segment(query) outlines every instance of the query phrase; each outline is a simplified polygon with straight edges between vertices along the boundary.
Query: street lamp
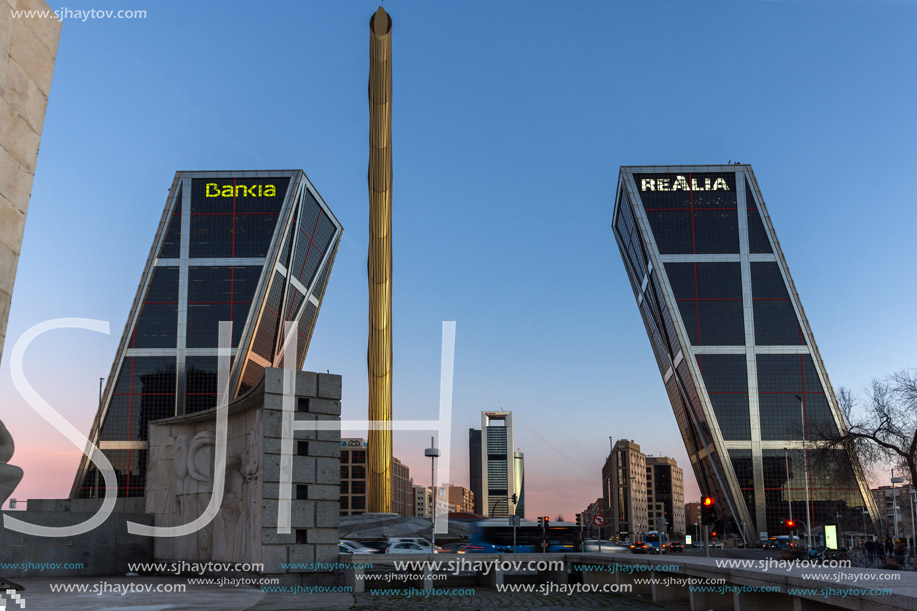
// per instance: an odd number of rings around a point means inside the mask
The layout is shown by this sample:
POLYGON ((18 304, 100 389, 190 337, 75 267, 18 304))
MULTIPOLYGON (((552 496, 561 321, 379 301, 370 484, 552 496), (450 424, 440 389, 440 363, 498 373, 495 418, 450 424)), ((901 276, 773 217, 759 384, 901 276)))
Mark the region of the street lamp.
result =
POLYGON ((431 447, 425 450, 425 456, 431 458, 431 495, 432 499, 431 508, 431 515, 432 519, 431 526, 431 554, 435 553, 436 545, 435 529, 436 523, 436 503, 437 497, 436 493, 435 470, 435 459, 440 456, 440 451, 435 446, 435 437, 431 437, 431 447))
POLYGON ((915 537, 917 537, 917 531, 915 531, 915 495, 917 495, 917 490, 912 488, 909 491, 911 510, 911 520, 912 524, 911 539, 911 544, 912 556, 915 545, 915 537))
MULTIPOLYGON (((787 496, 789 519, 792 524, 793 521, 792 505, 791 494, 791 483, 789 466, 788 455, 788 448, 784 447, 785 458, 787 485, 787 496)), ((791 547, 794 545, 793 534, 793 529, 790 527, 789 538, 789 543, 791 547)))
POLYGON ((804 398, 798 394, 795 396, 799 402, 801 416, 803 444, 804 455, 803 459, 805 470, 805 477, 807 529, 808 549, 812 548, 811 524, 812 520, 811 503, 806 441, 807 441, 807 430, 805 416, 805 405, 804 398))
POLYGON ((898 523, 898 497, 897 490, 894 485, 898 483, 903 483, 903 478, 898 477, 894 477, 894 468, 891 471, 891 478, 893 497, 893 515, 895 539, 897 540, 899 536, 898 523))

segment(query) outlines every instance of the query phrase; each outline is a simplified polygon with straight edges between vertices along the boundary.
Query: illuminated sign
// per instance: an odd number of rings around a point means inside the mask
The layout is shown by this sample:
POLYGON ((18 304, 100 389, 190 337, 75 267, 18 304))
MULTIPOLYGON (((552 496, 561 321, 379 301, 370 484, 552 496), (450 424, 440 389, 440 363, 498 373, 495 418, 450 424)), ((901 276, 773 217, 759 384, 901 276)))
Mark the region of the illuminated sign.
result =
POLYGON ((277 194, 276 186, 272 184, 232 185, 228 184, 221 186, 217 183, 209 181, 206 185, 205 197, 209 198, 216 197, 275 197, 277 194))
POLYGON ((729 186, 725 178, 688 178, 682 175, 677 175, 673 178, 642 178, 640 181, 640 190, 644 192, 649 191, 673 192, 682 191, 688 192, 707 191, 730 191, 729 186))
POLYGON ((838 549, 837 532, 837 525, 825 525, 824 529, 825 537, 825 545, 830 549, 838 549))

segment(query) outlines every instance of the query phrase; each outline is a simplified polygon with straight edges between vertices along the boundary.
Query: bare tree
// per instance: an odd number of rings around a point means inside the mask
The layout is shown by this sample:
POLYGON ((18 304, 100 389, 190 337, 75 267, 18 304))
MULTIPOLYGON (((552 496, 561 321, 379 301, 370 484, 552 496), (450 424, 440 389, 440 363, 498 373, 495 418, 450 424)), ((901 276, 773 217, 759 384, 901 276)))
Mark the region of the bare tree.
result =
MULTIPOLYGON (((873 380, 862 399, 858 399, 846 387, 838 390, 838 401, 847 425, 847 431, 839 435, 825 426, 810 432, 811 438, 826 450, 844 450, 856 454, 865 470, 873 471, 882 466, 890 464, 896 469, 908 473, 912 486, 917 482, 917 370, 901 370, 881 380, 873 380)), ((815 452, 826 458, 830 452, 815 452)))

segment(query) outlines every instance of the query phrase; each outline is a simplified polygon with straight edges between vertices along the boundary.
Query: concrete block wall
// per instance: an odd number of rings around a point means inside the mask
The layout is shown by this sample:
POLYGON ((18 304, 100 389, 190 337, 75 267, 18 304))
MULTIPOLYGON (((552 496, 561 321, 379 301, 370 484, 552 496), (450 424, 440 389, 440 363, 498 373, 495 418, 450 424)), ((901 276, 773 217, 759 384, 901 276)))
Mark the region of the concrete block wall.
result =
MULTIPOLYGON (((4 568, 0 573, 5 577, 112 576, 128 573, 128 563, 147 563, 153 560, 151 538, 128 534, 127 521, 150 525, 153 521, 152 515, 144 513, 144 499, 118 499, 113 513, 102 525, 88 533, 71 537, 41 537, 19 533, 0 526, 0 563, 8 567, 14 564, 19 568, 4 568), (32 565, 45 565, 40 568, 32 565)), ((25 522, 54 527, 72 526, 90 519, 100 508, 102 501, 98 499, 28 500, 27 511, 6 511, 2 512, 25 522)))
MULTIPOLYGON (((340 474, 340 429, 295 431, 293 445, 291 534, 277 533, 278 507, 281 488, 280 470, 283 424, 283 370, 267 369, 265 373, 263 482, 261 556, 264 572, 270 574, 299 573, 304 571, 286 568, 284 564, 311 565, 318 562, 328 565, 338 562, 340 474)), ((339 421, 341 412, 341 375, 297 372, 294 421, 339 421)))
POLYGON ((0 0, 0 353, 2 353, 10 304, 36 165, 43 124, 54 67, 61 27, 61 22, 53 18, 14 17, 12 10, 48 10, 49 6, 42 0, 0 0))

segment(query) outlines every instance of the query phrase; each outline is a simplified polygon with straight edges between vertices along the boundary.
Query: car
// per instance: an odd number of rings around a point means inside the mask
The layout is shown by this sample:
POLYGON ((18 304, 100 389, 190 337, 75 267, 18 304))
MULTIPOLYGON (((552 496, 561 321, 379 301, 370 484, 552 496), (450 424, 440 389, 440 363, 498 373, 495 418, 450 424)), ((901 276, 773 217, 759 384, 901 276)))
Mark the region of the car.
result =
POLYGON ((402 543, 413 543, 418 545, 423 548, 426 553, 431 553, 432 549, 432 543, 426 539, 417 537, 391 537, 387 540, 389 544, 402 543))
POLYGON ((667 551, 672 552, 684 552, 684 545, 679 542, 672 542, 667 545, 667 551))
POLYGON ((631 552, 637 554, 642 553, 647 554, 651 553, 652 548, 644 542, 638 542, 630 545, 631 552))
POLYGON ((365 547, 375 550, 374 554, 375 553, 382 554, 389 547, 390 543, 387 541, 364 541, 360 543, 365 547))
POLYGON ((475 553, 504 553, 505 550, 490 543, 484 542, 479 542, 473 543, 466 544, 462 547, 462 551, 458 553, 470 554, 475 553))
POLYGON ((430 547, 426 548, 426 549, 415 543, 405 542, 398 542, 390 545, 385 552, 387 554, 419 554, 430 553, 430 547))
POLYGON ((378 553, 378 550, 366 546, 358 542, 350 540, 340 540, 338 545, 348 548, 349 552, 355 554, 373 554, 378 553))

